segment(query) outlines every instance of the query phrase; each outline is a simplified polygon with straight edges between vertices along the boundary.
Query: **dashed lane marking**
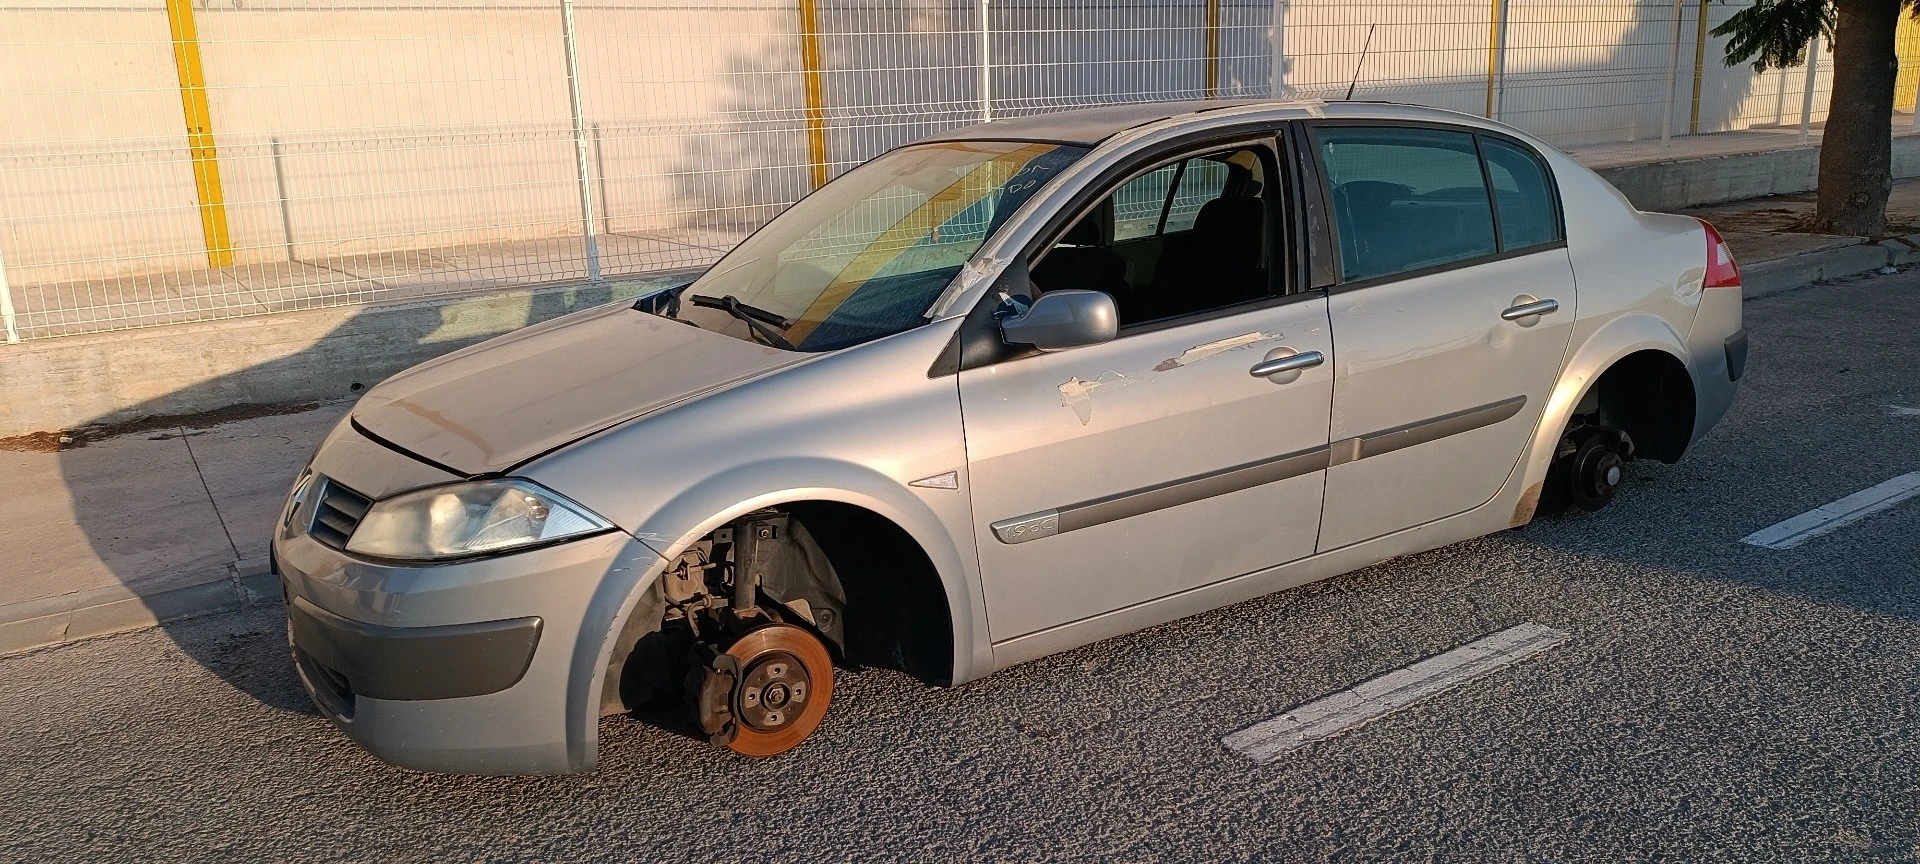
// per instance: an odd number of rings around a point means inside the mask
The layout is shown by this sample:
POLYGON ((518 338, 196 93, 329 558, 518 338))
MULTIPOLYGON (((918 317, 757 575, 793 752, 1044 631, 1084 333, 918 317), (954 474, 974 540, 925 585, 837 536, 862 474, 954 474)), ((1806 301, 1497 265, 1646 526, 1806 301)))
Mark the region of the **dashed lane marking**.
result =
POLYGON ((1777 523, 1743 537, 1741 542, 1770 549, 1784 549, 1796 547, 1812 539, 1832 532, 1920 494, 1920 470, 1895 477, 1874 486, 1777 523))
POLYGON ((1265 764, 1310 743, 1332 737, 1404 708, 1420 700, 1484 676, 1560 645, 1571 637, 1566 632, 1526 622, 1374 678, 1224 737, 1222 744, 1259 764, 1265 764))

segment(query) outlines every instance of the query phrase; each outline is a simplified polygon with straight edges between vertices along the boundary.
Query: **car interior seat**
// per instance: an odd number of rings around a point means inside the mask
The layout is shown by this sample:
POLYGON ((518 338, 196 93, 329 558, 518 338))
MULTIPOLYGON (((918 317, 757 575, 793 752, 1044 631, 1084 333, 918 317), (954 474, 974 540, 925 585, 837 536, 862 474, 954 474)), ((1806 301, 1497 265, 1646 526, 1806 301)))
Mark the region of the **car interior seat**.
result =
POLYGON ((1085 214, 1033 268, 1032 277, 1035 286, 1042 292, 1072 289, 1102 291, 1114 296, 1117 307, 1130 302, 1132 292, 1126 280, 1126 260, 1107 246, 1113 223, 1113 203, 1109 198, 1085 214))
POLYGON ((1142 304, 1142 314, 1135 320, 1151 320, 1249 301, 1269 294, 1269 285, 1263 259, 1264 203, 1259 197, 1226 197, 1207 202, 1199 211, 1186 243, 1168 247, 1162 258, 1155 283, 1142 304))

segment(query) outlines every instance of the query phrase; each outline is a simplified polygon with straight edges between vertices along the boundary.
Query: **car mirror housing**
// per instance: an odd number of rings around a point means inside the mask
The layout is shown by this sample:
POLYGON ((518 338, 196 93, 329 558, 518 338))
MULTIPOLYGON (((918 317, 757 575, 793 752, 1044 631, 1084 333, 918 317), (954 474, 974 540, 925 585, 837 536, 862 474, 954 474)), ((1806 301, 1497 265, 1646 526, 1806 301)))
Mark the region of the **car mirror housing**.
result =
POLYGON ((1043 294, 1024 312, 1000 321, 1002 338, 1010 344, 1029 345, 1042 351, 1054 351, 1111 341, 1118 333, 1118 311, 1113 299, 1108 293, 1086 290, 1061 290, 1043 294))

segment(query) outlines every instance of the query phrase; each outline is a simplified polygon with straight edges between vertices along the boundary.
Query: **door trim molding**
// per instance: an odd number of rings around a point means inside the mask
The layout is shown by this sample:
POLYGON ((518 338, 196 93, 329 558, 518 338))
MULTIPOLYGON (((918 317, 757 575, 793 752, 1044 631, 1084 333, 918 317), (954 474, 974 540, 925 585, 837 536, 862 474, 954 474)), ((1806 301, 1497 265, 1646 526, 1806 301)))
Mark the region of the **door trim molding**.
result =
POLYGON ((1517 415, 1527 402, 1525 394, 1506 399, 1296 452, 994 522, 990 526, 998 541, 1012 545, 1091 527, 1284 480, 1496 424, 1517 415))
POLYGON ((1527 402, 1526 395, 1518 395, 1500 401, 1334 442, 1329 467, 1387 453, 1499 423, 1518 414, 1527 402))

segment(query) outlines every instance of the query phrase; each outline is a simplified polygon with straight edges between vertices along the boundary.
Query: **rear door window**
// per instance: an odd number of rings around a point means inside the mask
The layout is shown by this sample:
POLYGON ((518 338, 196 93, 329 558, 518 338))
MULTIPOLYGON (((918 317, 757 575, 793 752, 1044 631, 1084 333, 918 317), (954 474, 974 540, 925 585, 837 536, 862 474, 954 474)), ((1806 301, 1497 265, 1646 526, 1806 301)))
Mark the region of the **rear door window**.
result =
POLYGON ((1330 194, 1343 281, 1351 282, 1428 268, 1495 254, 1498 250, 1493 210, 1472 133, 1428 128, 1368 127, 1315 127, 1312 132, 1330 194))

